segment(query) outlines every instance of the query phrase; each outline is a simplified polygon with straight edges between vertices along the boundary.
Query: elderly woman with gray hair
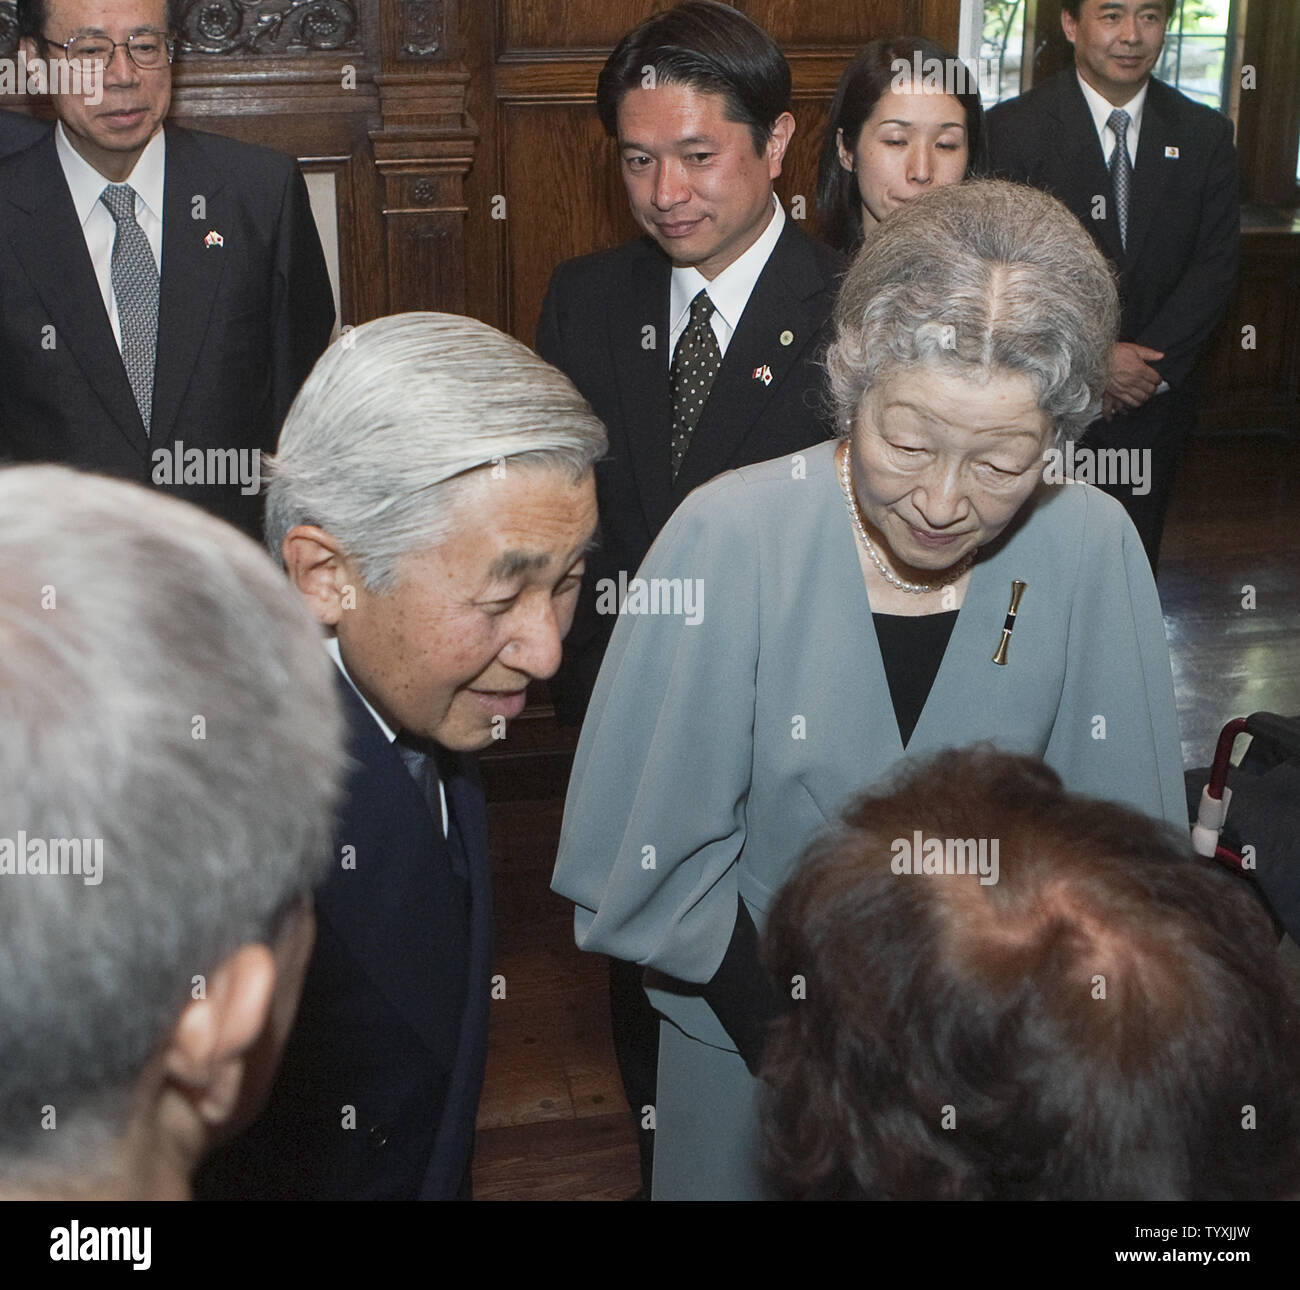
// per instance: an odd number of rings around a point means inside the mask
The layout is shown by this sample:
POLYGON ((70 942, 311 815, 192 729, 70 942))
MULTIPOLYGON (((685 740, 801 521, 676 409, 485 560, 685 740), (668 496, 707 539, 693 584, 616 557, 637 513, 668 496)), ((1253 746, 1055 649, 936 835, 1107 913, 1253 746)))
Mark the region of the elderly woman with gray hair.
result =
POLYGON ((1043 461, 1090 418, 1102 393, 1117 322, 1117 295, 1105 262, 1070 212, 1046 194, 1004 183, 980 182, 942 188, 895 212, 874 231, 843 284, 828 364, 841 437, 799 454, 726 474, 697 491, 677 511, 627 592, 576 756, 553 888, 574 901, 579 945, 646 965, 648 994, 662 1016, 656 1127, 654 1198, 758 1198, 768 1193, 760 1172, 755 1097, 766 1017, 802 990, 799 979, 765 984, 757 965, 755 928, 804 847, 863 788, 881 779, 904 757, 983 741, 1044 760, 1068 787, 1186 825, 1172 677, 1156 591, 1137 535, 1119 504, 1088 485, 1060 485, 1043 461), (670 590, 679 584, 692 590, 695 615, 675 614, 670 590))

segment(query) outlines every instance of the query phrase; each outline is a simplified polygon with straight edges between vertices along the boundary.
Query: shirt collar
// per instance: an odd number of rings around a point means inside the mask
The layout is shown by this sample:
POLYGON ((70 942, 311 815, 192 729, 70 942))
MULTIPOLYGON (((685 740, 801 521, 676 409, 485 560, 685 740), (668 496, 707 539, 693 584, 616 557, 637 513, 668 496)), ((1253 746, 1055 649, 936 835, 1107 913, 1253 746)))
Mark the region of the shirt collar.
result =
MULTIPOLYGON (((1099 136, 1105 131, 1111 114, 1116 108, 1078 74, 1076 70, 1080 87, 1087 103, 1099 136)), ((1135 140, 1140 130, 1147 89, 1150 82, 1149 77, 1132 99, 1118 107, 1128 113, 1130 118, 1132 136, 1135 140)))
MULTIPOLYGON (((70 143, 60 120, 55 129, 56 149, 80 224, 84 226, 105 188, 111 182, 86 161, 70 143)), ((131 184, 149 212, 161 223, 163 206, 165 154, 165 130, 159 130, 145 147, 130 174, 123 182, 131 184)))
POLYGON ((753 245, 711 281, 707 279, 693 267, 673 267, 670 294, 670 330, 676 330, 698 292, 705 288, 716 311, 734 332, 756 284, 784 228, 786 216, 779 200, 773 192, 774 212, 765 229, 753 245))
POLYGON ((396 742, 396 733, 379 714, 357 687, 343 662, 337 637, 328 635, 324 641, 325 648, 341 674, 351 687, 374 719, 389 743, 396 742))

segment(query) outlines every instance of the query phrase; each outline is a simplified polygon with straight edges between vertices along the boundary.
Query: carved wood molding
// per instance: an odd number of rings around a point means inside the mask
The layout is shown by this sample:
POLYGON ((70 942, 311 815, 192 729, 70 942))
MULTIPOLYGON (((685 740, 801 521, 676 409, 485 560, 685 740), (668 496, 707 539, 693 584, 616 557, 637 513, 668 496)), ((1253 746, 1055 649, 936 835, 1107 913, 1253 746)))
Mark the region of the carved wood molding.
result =
POLYGON ((13 0, 0 0, 0 56, 10 57, 16 52, 18 41, 18 32, 16 12, 16 6, 13 0))
POLYGON ((399 23, 398 37, 399 47, 398 57, 404 60, 444 60, 449 57, 449 34, 455 31, 455 15, 448 12, 451 6, 444 0, 397 0, 399 23))
POLYGON ((465 222, 468 210, 464 183, 474 160, 479 131, 466 109, 469 73, 455 66, 376 76, 383 126, 370 133, 382 192, 388 266, 389 308, 391 312, 417 309, 464 312, 466 299, 465 222))
POLYGON ((215 56, 278 56, 361 48, 357 8, 350 0, 190 0, 181 17, 179 47, 183 52, 215 56))
MULTIPOLYGON (((354 0, 190 0, 180 15, 178 51, 202 56, 254 58, 362 49, 359 6, 354 0)), ((15 0, 0 0, 0 56, 12 56, 18 44, 15 0)))

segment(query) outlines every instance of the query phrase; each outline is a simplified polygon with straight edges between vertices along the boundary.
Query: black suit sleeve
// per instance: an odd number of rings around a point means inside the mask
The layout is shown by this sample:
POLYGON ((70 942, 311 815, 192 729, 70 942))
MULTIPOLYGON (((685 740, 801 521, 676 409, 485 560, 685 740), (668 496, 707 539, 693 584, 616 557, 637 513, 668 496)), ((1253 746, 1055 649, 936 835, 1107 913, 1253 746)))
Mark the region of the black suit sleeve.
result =
MULTIPOLYGON (((1175 389, 1185 383, 1201 348, 1223 316, 1237 280, 1240 240, 1240 211, 1237 164, 1230 123, 1225 118, 1218 124, 1208 163, 1195 248, 1188 258, 1186 270, 1155 316, 1136 338, 1138 343, 1163 352, 1165 357, 1153 365, 1175 389)), ((1158 227, 1149 236, 1159 238, 1158 227)))
POLYGON ((536 330, 534 347, 539 356, 562 371, 567 371, 564 361, 564 350, 560 325, 558 300, 562 290, 560 284, 562 266, 557 266, 553 273, 546 292, 536 330))
POLYGON ((1019 132, 1008 109, 1009 104, 1000 106, 986 114, 983 143, 989 177, 1025 184, 1032 183, 1030 166, 1019 145, 1019 132))
POLYGON ((333 296, 326 263, 302 175, 295 164, 291 170, 285 188, 276 237, 277 292, 272 335, 272 393, 276 434, 299 388, 329 342, 335 319, 333 296))
POLYGON ((703 995, 735 1045, 751 1074, 758 1075, 768 1024, 782 1012, 782 1001, 761 962, 757 931, 743 899, 738 897, 737 917, 730 942, 723 960, 713 978, 703 989, 703 995))

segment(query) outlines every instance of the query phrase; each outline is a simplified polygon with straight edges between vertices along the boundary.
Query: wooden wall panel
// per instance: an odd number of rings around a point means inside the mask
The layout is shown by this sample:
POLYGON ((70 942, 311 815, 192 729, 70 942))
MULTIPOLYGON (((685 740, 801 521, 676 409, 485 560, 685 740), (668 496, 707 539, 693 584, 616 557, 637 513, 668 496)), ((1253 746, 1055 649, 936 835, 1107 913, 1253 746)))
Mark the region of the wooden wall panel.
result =
MULTIPOLYGON (((736 0, 735 7, 749 16, 787 50, 803 47, 842 46, 847 42, 861 43, 875 36, 923 31, 956 45, 959 5, 953 0, 821 0, 736 0)), ((672 6, 665 0, 645 4, 645 0, 501 0, 501 49, 513 53, 532 51, 611 49, 627 31, 649 14, 672 6)))
MULTIPOLYGON (((921 29, 925 16, 925 0, 861 0, 847 4, 839 0, 745 0, 736 5, 769 33, 784 50, 812 47, 842 48, 847 44, 855 46, 875 37, 913 32, 921 29)), ((948 6, 955 12, 958 5, 948 6)))
POLYGON ((647 3, 643 0, 499 0, 501 7, 501 47, 503 51, 536 51, 552 49, 611 49, 624 34, 651 12, 671 6, 667 3, 647 3))
POLYGON ((776 190, 789 216, 796 218, 804 230, 814 237, 820 235, 816 209, 817 165, 822 139, 829 113, 829 103, 825 94, 795 94, 791 109, 796 119, 796 131, 787 152, 782 174, 777 181, 776 190))
POLYGON ((505 228, 512 332, 530 344, 545 289, 554 266, 562 260, 598 248, 617 245, 637 235, 617 168, 614 144, 605 135, 589 104, 514 103, 503 105, 499 137, 504 156, 507 209, 505 228))
POLYGON ((1300 228, 1271 230, 1249 229, 1243 234, 1240 282, 1226 316, 1208 346, 1201 364, 1203 395, 1197 422, 1205 430, 1284 430, 1300 434, 1300 228), (1243 348, 1243 327, 1254 327, 1254 349, 1243 348))

